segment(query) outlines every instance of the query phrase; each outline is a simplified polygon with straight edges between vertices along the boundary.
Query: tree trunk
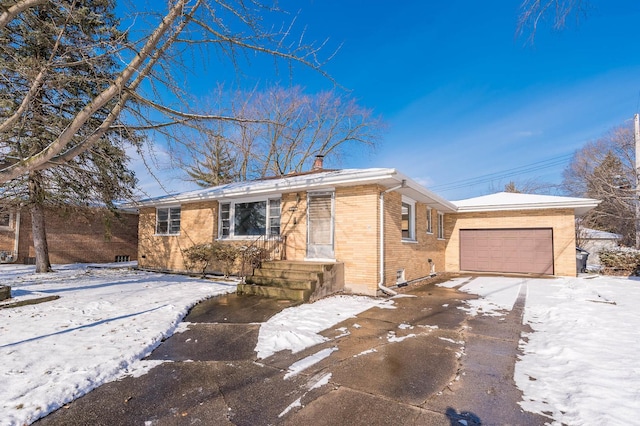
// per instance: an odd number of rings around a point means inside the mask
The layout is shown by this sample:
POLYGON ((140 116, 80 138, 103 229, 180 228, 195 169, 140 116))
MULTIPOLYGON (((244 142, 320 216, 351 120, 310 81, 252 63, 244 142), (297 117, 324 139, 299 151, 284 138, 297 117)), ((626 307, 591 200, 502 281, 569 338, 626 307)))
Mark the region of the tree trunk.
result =
POLYGON ((30 209, 32 224, 32 231, 36 262, 36 273, 52 272, 49 256, 48 247, 46 236, 46 230, 44 210, 44 191, 41 185, 41 174, 38 172, 32 172, 29 176, 29 187, 30 209))

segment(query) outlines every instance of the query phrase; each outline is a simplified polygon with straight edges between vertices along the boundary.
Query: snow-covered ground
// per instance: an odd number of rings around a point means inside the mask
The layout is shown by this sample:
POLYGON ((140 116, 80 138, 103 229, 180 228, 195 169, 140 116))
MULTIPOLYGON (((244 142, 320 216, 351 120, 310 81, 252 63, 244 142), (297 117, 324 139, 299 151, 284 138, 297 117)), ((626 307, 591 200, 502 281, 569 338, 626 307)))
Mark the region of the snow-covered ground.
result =
MULTIPOLYGON (((177 325, 190 307, 204 298, 235 290, 235 284, 129 270, 116 263, 109 268, 84 265, 58 266, 54 274, 33 274, 33 267, 0 265, 0 283, 11 285, 16 299, 58 295, 60 299, 40 304, 0 310, 0 357, 3 367, 0 372, 0 426, 29 423, 102 384, 125 376, 143 374, 155 365, 156 361, 140 361, 166 337, 185 327, 177 325)), ((524 410, 546 414, 555 424, 634 424, 640 411, 640 368, 637 361, 640 350, 640 315, 636 312, 640 302, 640 281, 607 277, 545 280, 485 277, 474 279, 460 289, 482 296, 464 308, 472 315, 499 315, 512 308, 521 290, 526 289, 527 297, 524 321, 535 330, 520 341, 523 355, 516 365, 515 380, 524 395, 521 404, 524 410)), ((282 349, 298 351, 324 340, 318 333, 371 307, 393 308, 393 301, 355 296, 335 296, 312 304, 286 309, 262 325, 256 352, 260 359, 282 349)), ((307 367, 311 359, 291 368, 290 375, 307 367)), ((466 280, 455 280, 444 284, 450 286, 462 285, 466 280)), ((321 352, 314 359, 327 355, 321 352)))
MULTIPOLYGON (((523 322, 534 330, 522 336, 520 347, 523 353, 515 367, 515 381, 519 389, 523 391, 523 400, 520 404, 524 410, 548 416, 552 424, 585 425, 623 425, 640 424, 640 315, 640 280, 595 276, 586 278, 529 279, 484 277, 475 279, 460 289, 483 297, 470 303, 469 310, 471 314, 497 315, 512 308, 522 287, 526 292, 526 302, 523 322)), ((459 285, 459 281, 445 284, 449 286, 459 285)))
POLYGON ((59 299, 35 305, 0 309, 0 418, 0 425, 20 425, 30 423, 100 385, 127 375, 141 375, 156 364, 150 361, 141 361, 166 337, 171 335, 190 307, 199 301, 214 295, 235 291, 237 283, 208 281, 175 275, 154 274, 122 268, 122 264, 111 264, 119 268, 99 268, 79 264, 53 267, 57 272, 50 274, 33 274, 34 266, 12 265, 0 265, 0 283, 12 286, 13 301, 57 295, 59 299))

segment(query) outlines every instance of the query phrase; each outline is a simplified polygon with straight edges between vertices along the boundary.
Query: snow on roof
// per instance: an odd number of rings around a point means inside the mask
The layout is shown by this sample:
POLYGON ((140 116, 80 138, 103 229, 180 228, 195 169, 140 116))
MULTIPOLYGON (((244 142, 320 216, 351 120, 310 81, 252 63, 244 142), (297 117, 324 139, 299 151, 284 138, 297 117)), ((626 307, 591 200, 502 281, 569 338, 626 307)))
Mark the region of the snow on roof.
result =
POLYGON ((617 240, 622 239, 622 235, 605 231, 598 230, 589 228, 582 228, 580 232, 582 238, 589 239, 608 239, 617 240))
POLYGON ((141 200, 135 205, 140 206, 164 206, 190 202, 274 195, 288 192, 330 189, 340 187, 364 184, 379 184, 388 188, 395 188, 398 192, 443 211, 453 212, 457 208, 453 204, 392 168, 370 168, 366 169, 351 169, 327 170, 289 175, 281 177, 231 183, 214 187, 141 200))
POLYGON ((457 211, 461 213, 466 212, 496 211, 499 210, 528 210, 558 208, 571 208, 575 210, 575 214, 579 216, 596 207, 601 201, 595 199, 544 195, 500 192, 498 193, 472 198, 451 202, 457 206, 457 211))

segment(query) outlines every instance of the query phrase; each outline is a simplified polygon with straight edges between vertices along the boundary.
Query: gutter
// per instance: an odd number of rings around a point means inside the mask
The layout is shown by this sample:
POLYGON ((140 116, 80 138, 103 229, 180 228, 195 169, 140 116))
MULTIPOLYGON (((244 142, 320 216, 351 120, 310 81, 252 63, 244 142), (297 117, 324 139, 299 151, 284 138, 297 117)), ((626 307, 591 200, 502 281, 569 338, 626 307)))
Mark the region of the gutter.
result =
POLYGON ((380 245, 380 251, 379 255, 380 267, 378 287, 382 292, 388 295, 393 296, 397 295, 397 293, 384 285, 384 277, 385 273, 384 262, 384 252, 385 254, 384 245, 384 195, 389 192, 394 191, 398 189, 406 187, 406 181, 407 180, 403 179, 400 185, 390 188, 380 193, 380 239, 379 237, 380 245))

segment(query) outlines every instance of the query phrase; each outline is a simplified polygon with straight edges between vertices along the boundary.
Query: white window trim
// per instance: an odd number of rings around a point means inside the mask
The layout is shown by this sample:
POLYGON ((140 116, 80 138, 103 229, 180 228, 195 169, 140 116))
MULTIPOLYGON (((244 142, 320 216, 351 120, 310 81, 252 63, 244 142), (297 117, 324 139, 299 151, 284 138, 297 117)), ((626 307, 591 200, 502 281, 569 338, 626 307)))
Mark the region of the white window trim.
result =
POLYGON ((442 213, 438 212, 438 219, 437 228, 438 234, 437 238, 440 240, 444 240, 445 239, 444 230, 444 213, 442 213))
POLYGON ((269 236, 270 228, 270 217, 269 200, 280 200, 280 219, 282 216, 282 199, 281 194, 277 196, 269 197, 251 197, 235 199, 223 200, 219 200, 218 217, 218 240, 235 240, 239 241, 254 240, 261 235, 255 235, 239 236, 235 235, 235 204, 244 203, 265 202, 266 206, 265 219, 265 236, 269 236), (221 206, 225 204, 229 204, 229 236, 222 236, 222 229, 221 206))
POLYGON ((172 205, 168 206, 156 206, 155 217, 154 232, 154 236, 179 236, 181 228, 182 220, 182 212, 181 205, 172 205), (176 208, 180 209, 180 225, 179 229, 177 233, 169 233, 170 227, 170 210, 168 213, 168 218, 167 233, 157 233, 158 225, 158 210, 163 209, 174 209, 176 208))
POLYGON ((427 220, 426 227, 427 225, 426 233, 432 235, 433 235, 433 210, 431 207, 427 207, 426 218, 427 216, 427 220))
POLYGON ((416 235, 416 201, 412 199, 402 195, 402 204, 407 204, 410 206, 409 217, 409 237, 407 238, 401 236, 402 242, 417 242, 416 235))

